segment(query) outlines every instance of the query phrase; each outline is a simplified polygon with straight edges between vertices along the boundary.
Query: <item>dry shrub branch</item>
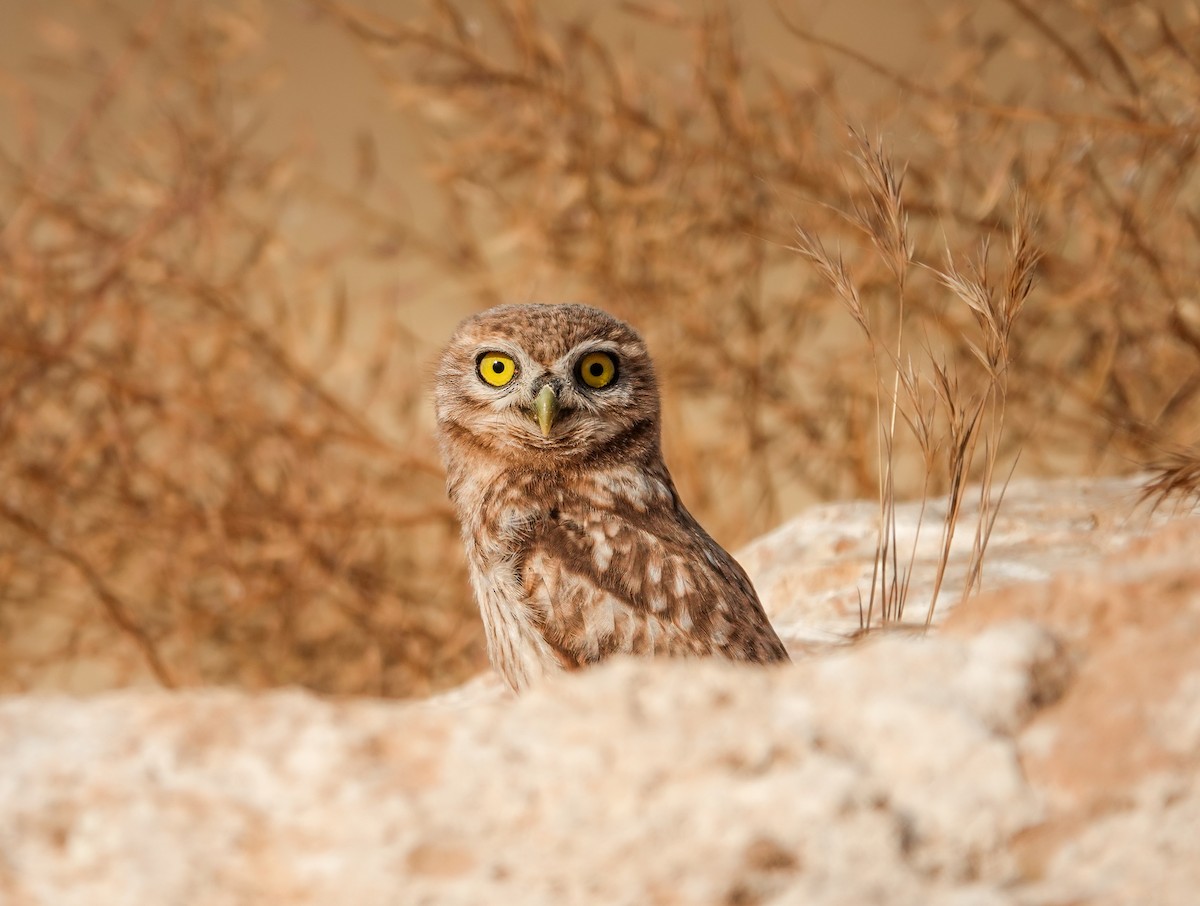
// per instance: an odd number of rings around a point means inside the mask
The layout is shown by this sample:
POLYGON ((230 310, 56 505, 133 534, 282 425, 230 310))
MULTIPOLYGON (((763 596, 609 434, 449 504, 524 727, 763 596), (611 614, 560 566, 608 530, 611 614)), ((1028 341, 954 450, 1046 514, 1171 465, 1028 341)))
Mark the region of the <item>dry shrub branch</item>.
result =
POLYGON ((399 313, 384 298, 341 298, 327 249, 309 250, 281 224, 306 201, 294 156, 262 153, 253 140, 263 75, 248 57, 262 23, 206 6, 182 15, 175 12, 128 23, 111 60, 83 39, 55 73, 76 80, 81 68, 95 73, 95 91, 66 123, 32 122, 23 153, 6 153, 2 161, 5 223, 0 256, 0 682, 7 689, 49 684, 80 688, 155 680, 161 684, 232 683, 253 686, 299 683, 329 691, 411 694, 451 680, 477 665, 479 654, 455 559, 444 556, 456 540, 433 450, 416 439, 420 392, 410 375, 418 356, 399 313), (372 348, 348 348, 348 319, 369 320, 383 339, 372 348), (357 364, 359 381, 336 388, 327 377, 346 358, 357 364), (376 417, 364 400, 386 398, 394 421, 376 417), (67 132, 52 154, 37 151, 57 125, 67 132))
POLYGON ((1100 14, 1066 2, 1037 10, 1011 2, 1000 22, 985 26, 969 5, 947 9, 929 25, 928 75, 921 81, 820 37, 779 7, 777 23, 794 37, 801 65, 748 52, 729 13, 690 14, 676 5, 626 4, 627 27, 668 32, 693 55, 684 74, 620 51, 577 22, 558 22, 536 3, 432 4, 426 19, 400 23, 372 16, 352 3, 323 3, 367 49, 402 107, 436 131, 438 167, 458 247, 473 249, 467 290, 482 304, 548 287, 625 313, 647 329, 672 389, 669 452, 689 497, 715 514, 719 534, 741 541, 810 497, 879 493, 882 531, 875 578, 884 621, 898 620, 908 582, 889 510, 897 497, 948 492, 952 503, 942 543, 947 555, 968 486, 976 482, 980 515, 965 594, 978 587, 996 505, 1020 452, 1035 475, 1124 470, 1192 432, 1200 417, 1200 305, 1195 297, 1196 112, 1189 99, 1200 80, 1181 52, 1200 41, 1200 25, 1170 12, 1125 7, 1100 14), (901 174, 853 130, 849 142, 860 177, 843 172, 845 122, 880 122, 906 137, 901 174), (908 100, 850 109, 840 100, 839 75, 847 67, 864 67, 908 100), (832 255, 801 237, 823 287, 788 254, 795 221, 839 251, 832 255), (841 302, 870 337, 872 356, 847 355, 850 339, 829 314, 841 302), (988 242, 996 234, 1012 236, 1007 267, 997 279, 988 274, 988 242), (917 454, 895 448, 897 415, 919 439, 917 454), (1021 312, 1036 274, 1045 303, 1021 312), (1033 249, 1028 209, 1038 211, 1040 245, 1033 249), (946 418, 944 444, 932 435, 935 410, 946 418))
MULTIPOLYGON (((1124 471, 1195 441, 1200 412, 1200 277, 1197 163, 1200 21, 1171 6, 1055 3, 911 7, 924 26, 920 78, 825 38, 781 4, 769 26, 792 42, 768 55, 719 5, 607 4, 595 25, 528 0, 436 1, 411 22, 377 14, 349 0, 315 0, 320 22, 360 48, 430 156, 417 178, 376 158, 350 192, 314 175, 302 156, 270 149, 255 126, 270 108, 271 5, 209 0, 158 7, 142 22, 110 17, 111 41, 59 22, 36 70, 4 82, 19 131, 1 158, 0 345, 0 682, 5 686, 229 682, 404 694, 456 679, 480 664, 479 635, 414 376, 432 355, 413 325, 449 297, 492 302, 576 298, 632 319, 648 335, 664 381, 667 455, 689 504, 724 543, 742 543, 813 500, 880 494, 884 525, 890 499, 943 492, 960 501, 978 481, 985 509, 1016 460, 1031 476, 1124 471), (373 255, 429 276, 406 292, 365 289, 355 269, 373 255), (438 211, 392 210, 376 186, 419 178, 437 188, 438 211), (1017 237, 998 273, 964 252, 1003 235, 1017 237), (795 252, 797 222, 831 250, 817 268, 795 252), (842 89, 848 72, 869 74, 882 101, 856 101, 842 89), (844 128, 885 134, 902 171, 844 128), (86 100, 63 108, 46 102, 45 79, 86 100), (625 34, 652 35, 664 54, 631 52, 625 34), (885 343, 874 358, 860 354, 863 323, 885 343), (1037 260, 1018 197, 1039 215, 1037 260), (860 313, 848 321, 842 307, 849 290, 860 313), (317 240, 296 224, 316 222, 327 228, 317 240), (1019 308, 1035 275, 1038 303, 1019 308)), ((879 562, 880 619, 899 619, 908 554, 890 533, 879 562)), ((972 542, 980 554, 967 588, 978 586, 991 515, 972 542)))
MULTIPOLYGON (((537 3, 432 4, 427 18, 400 23, 330 0, 323 6, 361 42, 401 107, 436 134, 434 177, 444 192, 450 230, 444 245, 462 250, 445 276, 484 303, 551 292, 605 305, 644 324, 664 364, 677 431, 671 453, 690 493, 725 518, 723 532, 742 539, 803 499, 873 492, 879 467, 873 451, 873 386, 870 363, 845 358, 848 335, 829 319, 837 296, 789 253, 795 220, 840 249, 881 332, 944 344, 957 368, 988 368, 965 341, 977 315, 948 303, 935 281, 912 281, 901 310, 890 303, 898 249, 875 256, 872 237, 842 211, 880 219, 868 188, 843 172, 845 123, 878 122, 904 138, 907 242, 924 261, 1014 230, 1010 199, 1022 195, 1038 213, 1043 255, 1036 268, 1047 302, 1028 314, 1010 352, 1019 366, 1006 373, 1008 418, 1016 430, 1007 453, 1023 444, 1026 468, 1038 474, 1125 469, 1190 433, 1200 417, 1200 304, 1194 295, 1196 92, 1200 75, 1180 54, 1197 41, 1199 25, 1140 7, 1109 10, 1103 18, 1072 4, 1054 3, 1031 19, 1024 7, 985 29, 966 5, 929 22, 933 74, 920 83, 818 38, 779 10, 779 24, 796 38, 793 60, 757 58, 738 39, 736 20, 720 12, 695 15, 669 5, 627 4, 625 27, 667 33, 691 58, 685 72, 617 50, 579 22, 557 21, 537 3), (906 93, 907 101, 847 108, 838 90, 838 72, 861 64, 906 93)), ((915 494, 919 469, 899 487, 915 494)))

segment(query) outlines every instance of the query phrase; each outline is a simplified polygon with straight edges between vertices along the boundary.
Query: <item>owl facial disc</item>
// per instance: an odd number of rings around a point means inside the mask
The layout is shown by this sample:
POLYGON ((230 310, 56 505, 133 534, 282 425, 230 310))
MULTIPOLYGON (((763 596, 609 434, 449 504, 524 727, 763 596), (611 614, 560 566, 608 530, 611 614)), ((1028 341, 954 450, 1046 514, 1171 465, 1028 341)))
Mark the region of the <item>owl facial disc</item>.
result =
POLYGON ((535 399, 533 408, 534 413, 544 437, 549 437, 554 420, 559 411, 560 405, 554 387, 550 384, 545 384, 541 389, 535 399))

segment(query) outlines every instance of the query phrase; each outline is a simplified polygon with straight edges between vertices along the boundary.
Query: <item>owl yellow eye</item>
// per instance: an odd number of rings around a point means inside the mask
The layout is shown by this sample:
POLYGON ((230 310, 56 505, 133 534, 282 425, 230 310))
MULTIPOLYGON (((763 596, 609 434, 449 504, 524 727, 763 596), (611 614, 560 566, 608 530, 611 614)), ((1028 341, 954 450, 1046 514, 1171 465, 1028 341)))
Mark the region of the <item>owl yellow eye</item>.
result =
POLYGON ((613 357, 606 353, 600 352, 593 352, 584 356, 580 361, 578 367, 579 378, 588 386, 595 389, 600 389, 610 384, 616 376, 616 363, 613 357))
POLYGON ((495 387, 502 387, 511 382, 516 372, 516 366, 514 361, 510 356, 500 353, 487 353, 479 360, 478 371, 481 378, 487 383, 495 387))

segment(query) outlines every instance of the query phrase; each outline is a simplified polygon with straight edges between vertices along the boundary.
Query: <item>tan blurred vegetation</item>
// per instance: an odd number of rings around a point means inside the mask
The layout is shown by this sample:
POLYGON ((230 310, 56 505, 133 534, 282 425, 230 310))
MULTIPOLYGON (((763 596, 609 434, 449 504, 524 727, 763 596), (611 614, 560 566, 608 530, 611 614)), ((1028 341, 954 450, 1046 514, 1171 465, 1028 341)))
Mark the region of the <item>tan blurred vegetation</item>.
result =
MULTIPOLYGON (((270 7, 235 3, 157 4, 143 17, 101 3, 123 41, 95 42, 66 15, 47 25, 35 71, 11 71, 3 87, 19 129, 0 161, 0 687, 298 683, 330 692, 414 694, 453 682, 482 665, 480 634, 441 484, 421 380, 433 351, 415 326, 452 297, 475 305, 570 297, 625 315, 648 335, 665 387, 667 456, 689 505, 724 543, 741 544, 813 499, 875 495, 879 480, 878 387, 892 388, 830 283, 796 245, 800 225, 852 276, 863 314, 878 336, 902 337, 895 364, 914 361, 917 408, 940 371, 970 401, 989 386, 986 325, 945 276, 975 279, 946 260, 973 261, 982 241, 1013 233, 1017 197, 1027 197, 1041 251, 1034 292, 1005 344, 1004 441, 977 466, 1005 476, 1018 447, 1026 476, 1125 471, 1195 440, 1200 417, 1200 315, 1196 159, 1200 129, 1200 23, 1191 7, 1008 0, 990 25, 961 4, 923 23, 927 59, 919 79, 816 36, 783 4, 773 20, 795 53, 766 58, 721 8, 624 3, 621 27, 667 33, 681 53, 647 60, 583 22, 519 0, 432 3, 423 18, 397 23, 350 2, 320 1, 321 22, 357 45, 430 151, 424 179, 441 200, 436 214, 387 205, 380 185, 398 178, 364 133, 352 190, 322 179, 301 154, 273 149, 258 129, 271 104, 270 7), (883 136, 903 171, 904 230, 912 263, 898 304, 894 259, 880 252, 869 184, 852 161, 863 150, 846 126, 883 136), (350 293, 346 273, 386 264, 422 280, 350 293), (882 87, 871 104, 842 96, 846 74, 867 72, 882 87)), ((953 468, 921 468, 930 451, 900 431, 891 480, 899 496, 947 491, 953 468)))

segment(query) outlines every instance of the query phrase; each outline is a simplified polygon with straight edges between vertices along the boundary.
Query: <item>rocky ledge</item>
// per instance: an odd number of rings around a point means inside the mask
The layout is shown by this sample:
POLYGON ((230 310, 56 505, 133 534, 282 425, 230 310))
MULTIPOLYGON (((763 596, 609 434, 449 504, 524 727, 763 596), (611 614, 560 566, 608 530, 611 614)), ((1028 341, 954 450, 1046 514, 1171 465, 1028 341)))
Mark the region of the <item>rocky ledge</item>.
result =
MULTIPOLYGON (((0 698, 0 903, 23 904, 635 904, 1191 904, 1200 884, 1200 521, 1186 513, 1152 515, 1133 507, 1134 482, 1014 485, 993 539, 983 594, 953 608, 934 632, 874 633, 851 645, 843 639, 857 624, 858 590, 869 582, 874 510, 868 506, 821 507, 752 546, 743 557, 798 659, 789 667, 769 669, 696 662, 619 662, 553 682, 517 700, 486 679, 425 702, 332 701, 293 691, 254 695, 230 691, 122 692, 81 699, 40 695, 0 698)), ((921 613, 929 548, 920 543, 912 595, 921 613)), ((915 523, 916 508, 902 510, 902 526, 915 523)))

